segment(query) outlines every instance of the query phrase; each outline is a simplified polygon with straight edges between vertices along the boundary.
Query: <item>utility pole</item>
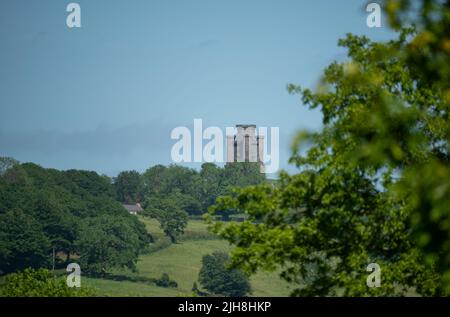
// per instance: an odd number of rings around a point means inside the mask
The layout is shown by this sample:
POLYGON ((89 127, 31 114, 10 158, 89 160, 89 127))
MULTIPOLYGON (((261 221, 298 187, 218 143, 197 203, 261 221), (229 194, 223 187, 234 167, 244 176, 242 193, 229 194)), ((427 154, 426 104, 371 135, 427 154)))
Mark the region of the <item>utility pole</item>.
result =
POLYGON ((55 248, 53 245, 53 254, 52 252, 53 256, 53 260, 52 263, 53 261, 52 270, 54 276, 55 264, 55 248))

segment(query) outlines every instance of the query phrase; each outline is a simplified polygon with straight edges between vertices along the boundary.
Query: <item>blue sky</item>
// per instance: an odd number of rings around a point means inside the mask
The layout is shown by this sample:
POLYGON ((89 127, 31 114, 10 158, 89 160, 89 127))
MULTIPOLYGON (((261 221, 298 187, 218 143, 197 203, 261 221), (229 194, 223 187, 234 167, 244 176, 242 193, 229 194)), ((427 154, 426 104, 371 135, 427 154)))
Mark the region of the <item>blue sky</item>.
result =
POLYGON ((225 127, 243 123, 280 127, 281 147, 280 151, 281 167, 291 170, 287 164, 291 136, 299 129, 320 129, 321 113, 303 108, 298 96, 289 95, 285 89, 288 82, 314 88, 323 69, 334 60, 344 60, 346 51, 337 47, 337 41, 347 33, 364 34, 375 40, 386 40, 395 36, 385 27, 369 29, 366 24, 365 2, 360 0, 331 1, 245 0, 118 0, 74 1, 81 5, 81 29, 69 29, 66 25, 66 5, 72 1, 52 0, 1 0, 0 8, 0 156, 11 156, 23 162, 31 161, 46 167, 88 169, 113 176, 122 170, 134 169, 141 171, 157 163, 171 164, 170 149, 175 141, 170 139, 170 131, 177 126, 192 126, 194 118, 202 118, 205 126, 225 127))

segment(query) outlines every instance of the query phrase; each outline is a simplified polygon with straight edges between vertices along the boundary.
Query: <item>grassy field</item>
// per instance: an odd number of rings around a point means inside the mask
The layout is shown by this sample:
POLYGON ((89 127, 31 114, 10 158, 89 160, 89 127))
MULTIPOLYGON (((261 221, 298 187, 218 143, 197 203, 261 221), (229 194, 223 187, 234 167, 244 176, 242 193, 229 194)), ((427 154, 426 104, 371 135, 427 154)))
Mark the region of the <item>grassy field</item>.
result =
MULTIPOLYGON (((203 255, 210 253, 217 250, 229 251, 230 247, 226 241, 219 239, 208 231, 205 223, 199 220, 190 220, 184 234, 178 244, 171 244, 169 239, 164 234, 155 220, 140 218, 155 238, 155 242, 151 247, 151 253, 140 256, 137 266, 138 272, 134 273, 126 271, 115 271, 110 279, 99 279, 83 277, 81 282, 96 289, 97 294, 101 296, 190 296, 193 284, 197 279, 203 255), (175 280, 178 284, 178 288, 165 288, 154 285, 150 280, 161 277, 162 273, 168 273, 171 279, 175 280)), ((289 296, 289 289, 287 284, 279 278, 277 273, 260 272, 251 277, 252 296, 289 296)))

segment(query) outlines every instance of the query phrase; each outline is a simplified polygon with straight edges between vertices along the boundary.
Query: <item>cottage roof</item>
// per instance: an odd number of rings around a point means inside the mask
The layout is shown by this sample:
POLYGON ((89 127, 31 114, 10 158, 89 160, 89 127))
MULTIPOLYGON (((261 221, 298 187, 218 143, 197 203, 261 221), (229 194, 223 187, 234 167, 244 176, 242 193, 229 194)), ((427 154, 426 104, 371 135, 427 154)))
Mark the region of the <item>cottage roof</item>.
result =
POLYGON ((124 204, 122 205, 127 211, 132 212, 142 212, 143 210, 139 204, 124 204))

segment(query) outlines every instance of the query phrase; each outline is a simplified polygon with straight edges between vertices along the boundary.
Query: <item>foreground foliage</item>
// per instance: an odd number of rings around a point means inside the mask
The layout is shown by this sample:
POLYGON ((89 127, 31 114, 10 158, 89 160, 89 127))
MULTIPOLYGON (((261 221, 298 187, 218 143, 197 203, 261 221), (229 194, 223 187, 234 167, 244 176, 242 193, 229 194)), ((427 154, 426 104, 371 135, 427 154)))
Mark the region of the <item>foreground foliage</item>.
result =
POLYGON ((69 288, 66 284, 65 280, 54 278, 48 270, 44 269, 33 270, 28 268, 21 272, 7 275, 5 283, 0 290, 0 296, 11 297, 76 297, 91 296, 96 295, 92 289, 83 286, 79 288, 69 288))
POLYGON ((371 42, 368 38, 349 35, 338 43, 348 49, 348 62, 330 64, 326 69, 316 93, 292 84, 288 88, 291 93, 300 94, 303 103, 313 109, 318 107, 322 111, 324 128, 320 133, 300 132, 294 140, 291 162, 299 167, 299 174, 293 175, 281 174, 277 188, 265 185, 240 190, 218 201, 211 214, 228 209, 242 211, 250 217, 242 224, 215 223, 213 230, 236 246, 233 256, 233 264, 252 272, 262 268, 282 267, 282 277, 298 287, 292 295, 404 295, 413 290, 423 296, 450 294, 450 137, 449 34, 450 16, 449 1, 425 1, 413 17, 417 28, 405 28, 398 17, 411 12, 408 1, 387 1, 386 7, 393 23, 401 31, 398 40, 382 43, 371 42), (373 288, 366 287, 367 265, 374 262, 381 266, 381 287, 373 288))

